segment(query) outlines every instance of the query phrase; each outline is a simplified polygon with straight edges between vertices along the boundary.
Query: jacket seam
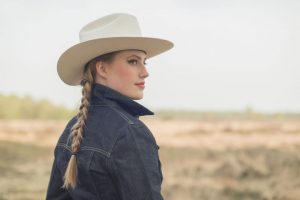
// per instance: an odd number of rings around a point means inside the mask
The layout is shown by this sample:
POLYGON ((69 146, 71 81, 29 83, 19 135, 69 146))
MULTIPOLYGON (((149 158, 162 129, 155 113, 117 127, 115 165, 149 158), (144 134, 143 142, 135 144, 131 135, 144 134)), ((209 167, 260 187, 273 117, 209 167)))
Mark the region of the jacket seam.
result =
POLYGON ((134 124, 134 122, 127 117, 124 113, 110 105, 106 104, 100 104, 96 105, 89 105, 92 107, 108 107, 115 111, 116 112, 124 119, 130 124, 134 124))
POLYGON ((63 143, 58 143, 57 146, 59 147, 63 147, 69 151, 72 152, 70 147, 63 143))
POLYGON ((79 149, 84 150, 88 150, 92 151, 97 152, 106 156, 106 157, 110 157, 110 153, 98 148, 92 147, 90 147, 84 146, 79 149))
MULTIPOLYGON (((91 178, 93 181, 92 182, 95 192, 97 196, 97 198, 99 198, 100 200, 103 198, 98 195, 100 195, 98 191, 97 192, 97 188, 95 182, 94 176, 91 176, 91 178)), ((92 152, 92 158, 91 156, 90 162, 88 167, 89 169, 92 167, 90 167, 93 160, 94 160, 94 155, 95 157, 94 152, 92 152)))
POLYGON ((111 107, 109 105, 103 104, 92 104, 94 105, 90 105, 90 107, 111 107))
POLYGON ((112 106, 108 106, 117 113, 130 124, 134 124, 134 122, 128 118, 125 114, 112 106))
MULTIPOLYGON (((145 170, 145 166, 142 160, 140 155, 140 151, 138 154, 139 159, 142 161, 141 163, 143 164, 143 170, 146 177, 147 178, 147 182, 149 187, 150 188, 149 181, 150 183, 149 178, 145 170)), ((146 195, 147 198, 145 199, 149 199, 149 197, 150 197, 154 194, 152 194, 152 190, 150 189, 150 190, 147 196, 146 195), (152 195, 150 196, 151 193, 152 195)), ((136 146, 138 146, 136 140, 134 136, 133 139, 133 140, 136 146)), ((132 134, 132 130, 128 131, 132 134)), ((130 125, 129 128, 131 128, 130 125)))
MULTIPOLYGON (((112 183, 114 187, 115 190, 117 190, 117 185, 114 178, 114 174, 112 173, 110 169, 112 169, 111 164, 109 159, 105 159, 105 163, 107 170, 108 168, 108 173, 109 175, 112 179, 112 183)), ((117 192, 117 196, 120 198, 118 193, 117 192)))
MULTIPOLYGON (((82 151, 87 150, 94 151, 92 152, 97 152, 101 154, 107 156, 105 157, 110 157, 111 153, 110 153, 98 148, 92 147, 83 146, 82 148, 81 146, 79 151, 82 150, 82 151)), ((72 152, 71 148, 67 145, 63 143, 58 143, 57 146, 59 147, 63 147, 69 151, 72 152)))

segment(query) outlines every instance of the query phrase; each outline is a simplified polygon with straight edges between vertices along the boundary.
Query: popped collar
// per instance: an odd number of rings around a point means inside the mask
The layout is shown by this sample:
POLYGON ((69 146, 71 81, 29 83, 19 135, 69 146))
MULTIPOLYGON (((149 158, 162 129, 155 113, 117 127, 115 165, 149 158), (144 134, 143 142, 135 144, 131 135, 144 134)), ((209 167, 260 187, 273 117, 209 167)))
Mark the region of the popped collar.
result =
POLYGON ((95 83, 92 88, 91 101, 91 106, 96 105, 100 103, 100 102, 104 102, 112 106, 120 106, 130 114, 135 117, 149 115, 153 115, 154 113, 142 105, 133 100, 117 91, 106 86, 98 83, 95 83))

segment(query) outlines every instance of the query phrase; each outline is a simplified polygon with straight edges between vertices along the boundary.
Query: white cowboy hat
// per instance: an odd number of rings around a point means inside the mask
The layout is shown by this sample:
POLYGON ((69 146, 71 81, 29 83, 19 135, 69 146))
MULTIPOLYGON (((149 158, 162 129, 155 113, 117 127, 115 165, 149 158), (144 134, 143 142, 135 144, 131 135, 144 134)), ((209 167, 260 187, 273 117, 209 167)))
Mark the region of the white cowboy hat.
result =
POLYGON ((173 43, 169 41, 157 38, 143 37, 142 36, 137 19, 133 16, 128 14, 118 13, 117 14, 113 14, 103 17, 88 24, 81 29, 79 34, 80 42, 66 50, 60 57, 57 64, 57 69, 59 76, 62 80, 64 82, 69 85, 79 85, 82 79, 84 67, 90 60, 100 55, 116 51, 130 49, 142 50, 146 52, 147 58, 152 57, 173 48, 173 43))

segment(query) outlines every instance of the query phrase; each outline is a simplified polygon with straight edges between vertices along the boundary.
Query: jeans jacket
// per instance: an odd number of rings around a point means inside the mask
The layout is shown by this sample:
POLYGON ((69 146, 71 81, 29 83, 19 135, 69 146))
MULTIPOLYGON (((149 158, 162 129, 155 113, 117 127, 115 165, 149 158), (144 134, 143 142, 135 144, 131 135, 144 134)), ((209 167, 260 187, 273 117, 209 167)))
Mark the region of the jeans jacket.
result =
POLYGON ((54 160, 47 192, 46 197, 47 200, 67 200, 71 199, 78 200, 163 200, 161 192, 161 186, 163 178, 161 168, 161 164, 158 153, 159 148, 153 135, 143 122, 139 120, 139 116, 148 115, 154 115, 151 111, 136 102, 116 91, 110 88, 100 84, 94 84, 92 89, 90 105, 88 115, 80 148, 76 155, 78 171, 77 184, 74 189, 66 189, 62 188, 63 182, 63 177, 69 160, 71 156, 71 142, 70 137, 71 127, 76 123, 76 117, 70 120, 59 139, 54 151, 54 160))

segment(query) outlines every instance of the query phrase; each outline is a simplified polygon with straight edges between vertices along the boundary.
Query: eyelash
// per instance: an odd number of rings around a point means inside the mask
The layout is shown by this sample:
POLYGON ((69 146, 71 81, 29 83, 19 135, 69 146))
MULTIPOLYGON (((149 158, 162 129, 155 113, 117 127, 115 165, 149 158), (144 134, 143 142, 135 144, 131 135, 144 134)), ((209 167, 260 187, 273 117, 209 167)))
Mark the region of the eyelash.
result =
MULTIPOLYGON (((130 64, 134 64, 135 66, 138 62, 138 60, 137 59, 132 59, 128 60, 129 65, 130 64)), ((144 61, 144 65, 147 65, 146 61, 145 63, 144 61)))

